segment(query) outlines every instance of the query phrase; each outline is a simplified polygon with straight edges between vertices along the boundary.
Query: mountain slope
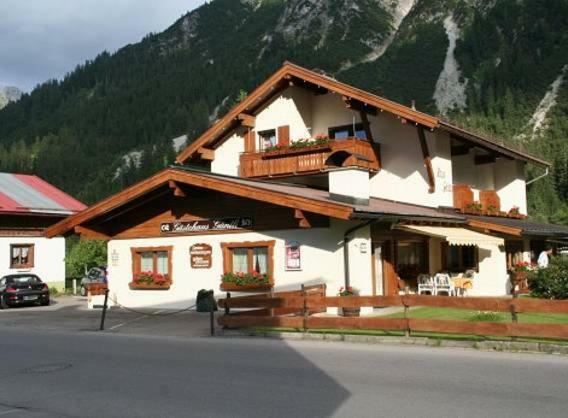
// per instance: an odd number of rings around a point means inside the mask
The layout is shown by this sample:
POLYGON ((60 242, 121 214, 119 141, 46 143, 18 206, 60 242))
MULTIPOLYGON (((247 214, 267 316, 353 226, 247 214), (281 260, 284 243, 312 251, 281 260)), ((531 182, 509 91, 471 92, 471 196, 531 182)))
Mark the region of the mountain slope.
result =
POLYGON ((104 53, 74 70, 61 81, 49 81, 0 112, 0 170, 33 171, 87 202, 92 202, 154 172, 175 158, 171 139, 186 133, 191 141, 235 102, 243 91, 249 91, 287 59, 310 68, 319 68, 342 80, 408 105, 414 100, 420 110, 442 114, 460 123, 502 137, 527 150, 555 160, 557 170, 530 192, 531 208, 542 217, 566 221, 568 189, 568 150, 563 140, 568 133, 568 90, 566 73, 568 42, 568 0, 544 3, 536 0, 267 0, 214 0, 183 17, 162 33, 149 35, 138 44, 129 45, 112 55, 104 53), (134 151, 141 153, 135 164, 122 157, 134 151))
POLYGON ((8 103, 13 102, 19 100, 23 93, 16 87, 10 86, 0 86, 0 109, 4 108, 8 103))

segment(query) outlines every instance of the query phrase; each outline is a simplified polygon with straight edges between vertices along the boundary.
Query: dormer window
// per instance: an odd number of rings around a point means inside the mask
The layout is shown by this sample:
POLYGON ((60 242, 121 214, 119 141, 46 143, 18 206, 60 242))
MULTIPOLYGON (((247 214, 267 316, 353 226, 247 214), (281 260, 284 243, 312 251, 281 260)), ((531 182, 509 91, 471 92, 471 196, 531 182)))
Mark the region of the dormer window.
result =
POLYGON ((354 124, 346 125, 336 127, 332 127, 328 129, 330 139, 340 140, 348 138, 353 137, 364 140, 367 139, 363 124, 359 123, 354 124))
POLYGON ((272 130, 268 130, 260 131, 258 132, 259 142, 259 148, 260 150, 264 150, 268 148, 276 146, 277 144, 276 130, 274 129, 270 129, 272 130))

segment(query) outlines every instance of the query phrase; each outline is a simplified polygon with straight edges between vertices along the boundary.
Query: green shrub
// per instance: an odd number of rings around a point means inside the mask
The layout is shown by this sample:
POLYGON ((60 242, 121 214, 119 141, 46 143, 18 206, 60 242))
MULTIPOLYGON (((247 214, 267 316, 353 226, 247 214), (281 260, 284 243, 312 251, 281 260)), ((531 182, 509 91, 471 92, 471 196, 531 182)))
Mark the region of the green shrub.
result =
POLYGON ((528 281, 532 296, 549 299, 568 299, 568 259, 561 257, 553 257, 547 269, 539 269, 536 273, 532 274, 528 277, 528 281))
POLYGON ((80 240, 69 250, 66 259, 66 272, 68 277, 77 278, 82 277, 86 270, 90 269, 92 267, 107 265, 107 242, 103 240, 80 240))

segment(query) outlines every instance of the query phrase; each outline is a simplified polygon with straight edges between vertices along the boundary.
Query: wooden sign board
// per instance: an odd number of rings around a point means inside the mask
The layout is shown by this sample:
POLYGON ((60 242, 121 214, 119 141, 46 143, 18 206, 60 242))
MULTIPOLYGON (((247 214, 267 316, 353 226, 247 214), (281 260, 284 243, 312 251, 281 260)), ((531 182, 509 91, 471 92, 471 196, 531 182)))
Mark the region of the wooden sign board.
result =
POLYGON ((212 247, 207 244, 196 244, 190 247, 190 256, 191 268, 198 269, 206 269, 211 268, 212 264, 212 247))
POLYGON ((176 234, 199 233, 205 233, 211 231, 227 231, 247 229, 251 229, 253 225, 253 220, 249 217, 236 217, 232 218, 225 218, 205 220, 183 221, 176 221, 161 224, 160 231, 164 234, 176 234))

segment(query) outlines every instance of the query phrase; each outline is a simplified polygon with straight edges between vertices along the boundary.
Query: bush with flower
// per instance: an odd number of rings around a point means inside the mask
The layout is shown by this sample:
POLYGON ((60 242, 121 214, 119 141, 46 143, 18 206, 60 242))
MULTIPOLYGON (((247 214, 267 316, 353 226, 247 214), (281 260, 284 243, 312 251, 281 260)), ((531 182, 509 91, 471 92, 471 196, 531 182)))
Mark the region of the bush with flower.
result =
POLYGON ((135 274, 133 278, 133 284, 138 285, 154 285, 165 286, 169 284, 169 280, 167 276, 159 273, 155 273, 150 271, 146 271, 135 274))
POLYGON ((254 271, 250 273, 240 272, 232 272, 226 273, 221 276, 222 283, 227 283, 234 284, 239 286, 250 285, 266 285, 270 284, 270 280, 268 274, 264 274, 254 271))
POLYGON ((536 269, 536 264, 525 261, 520 261, 522 262, 517 262, 514 266, 514 271, 517 272, 525 272, 532 271, 536 269))

